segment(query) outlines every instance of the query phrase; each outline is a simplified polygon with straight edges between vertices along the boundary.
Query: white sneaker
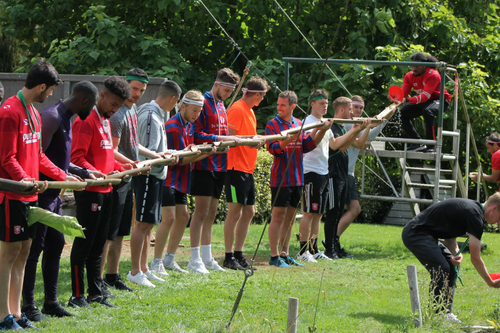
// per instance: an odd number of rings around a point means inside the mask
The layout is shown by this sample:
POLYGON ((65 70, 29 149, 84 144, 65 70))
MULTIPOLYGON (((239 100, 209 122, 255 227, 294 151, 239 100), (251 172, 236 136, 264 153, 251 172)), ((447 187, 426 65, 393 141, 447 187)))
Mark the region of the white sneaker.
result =
POLYGON ((444 316, 444 320, 452 323, 463 323, 452 313, 448 313, 444 316))
POLYGON ((299 261, 308 262, 317 263, 317 262, 309 251, 307 251, 302 254, 301 256, 300 252, 297 256, 297 260, 299 261))
POLYGON ((220 267, 218 263, 212 258, 209 262, 205 263, 204 264, 206 268, 206 269, 210 270, 219 271, 224 271, 226 270, 221 267, 220 267))
POLYGON ((190 271, 194 273, 207 274, 209 273, 200 257, 199 259, 198 259, 194 261, 192 260, 188 263, 187 268, 190 271))
POLYGON ((129 272, 127 276, 127 280, 137 285, 140 285, 150 287, 155 287, 155 285, 150 282, 141 270, 136 275, 132 275, 130 271, 129 272))
POLYGON ((166 265, 163 263, 165 269, 171 270, 182 273, 189 273, 188 271, 181 268, 180 267, 173 259, 169 264, 166 265))
POLYGON ((332 260, 332 259, 326 256, 323 251, 318 251, 316 254, 312 255, 313 258, 317 260, 320 259, 328 260, 332 260))
POLYGON ((160 259, 154 259, 150 266, 150 271, 159 275, 163 276, 167 276, 169 275, 165 270, 163 263, 164 262, 160 259))
POLYGON ((165 280, 156 276, 152 271, 148 269, 145 273, 144 273, 146 277, 150 280, 152 280, 160 282, 165 282, 165 280))

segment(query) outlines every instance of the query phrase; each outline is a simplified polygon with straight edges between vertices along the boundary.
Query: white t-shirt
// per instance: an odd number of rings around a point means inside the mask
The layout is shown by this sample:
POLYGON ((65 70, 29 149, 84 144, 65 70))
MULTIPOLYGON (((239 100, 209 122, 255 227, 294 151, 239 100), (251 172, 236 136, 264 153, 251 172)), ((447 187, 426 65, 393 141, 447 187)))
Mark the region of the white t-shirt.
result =
MULTIPOLYGON (((333 136, 332 130, 328 129, 324 136, 322 140, 313 151, 306 153, 303 158, 304 173, 312 172, 316 173, 320 175, 328 175, 328 163, 329 141, 333 136)), ((311 124, 321 120, 310 114, 304 121, 304 125, 311 124)), ((312 131, 312 130, 305 132, 308 133, 312 131)))

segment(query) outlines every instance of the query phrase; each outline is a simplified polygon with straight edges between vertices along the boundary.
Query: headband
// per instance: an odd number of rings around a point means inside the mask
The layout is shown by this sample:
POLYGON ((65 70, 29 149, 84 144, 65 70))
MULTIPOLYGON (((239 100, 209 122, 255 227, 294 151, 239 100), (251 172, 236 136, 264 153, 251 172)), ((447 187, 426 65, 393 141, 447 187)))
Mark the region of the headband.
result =
POLYGON ((352 105, 356 105, 364 107, 365 104, 362 102, 356 101, 352 101, 352 105))
POLYGON ((147 84, 148 82, 148 80, 146 78, 137 76, 126 76, 126 80, 129 81, 134 80, 142 82, 147 84))
POLYGON ((249 92, 258 93, 265 93, 268 91, 266 90, 250 90, 246 88, 242 88, 243 93, 249 92))
POLYGON ((203 106, 204 104, 204 97, 203 100, 194 100, 187 98, 186 99, 186 95, 184 95, 181 101, 181 105, 184 104, 188 105, 192 105, 203 106))
POLYGON ((233 90, 236 86, 236 84, 234 84, 226 82, 218 81, 216 81, 214 82, 220 84, 218 85, 227 86, 225 87, 233 88, 233 90))
POLYGON ((487 138, 486 142, 492 144, 496 144, 500 145, 500 142, 489 140, 487 138))
POLYGON ((319 95, 315 97, 311 100, 314 101, 321 99, 326 99, 328 98, 322 95, 319 95))

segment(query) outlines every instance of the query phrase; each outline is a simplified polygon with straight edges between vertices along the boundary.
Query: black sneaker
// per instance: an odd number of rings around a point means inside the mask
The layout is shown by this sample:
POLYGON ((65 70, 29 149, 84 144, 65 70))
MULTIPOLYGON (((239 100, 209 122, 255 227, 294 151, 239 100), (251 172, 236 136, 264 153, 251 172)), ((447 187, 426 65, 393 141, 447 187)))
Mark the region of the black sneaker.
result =
POLYGON ((240 265, 237 260, 234 257, 230 259, 232 260, 224 260, 223 265, 224 268, 226 268, 234 270, 245 270, 245 268, 240 265))
POLYGON ((351 254, 347 252, 342 248, 341 248, 339 252, 337 252, 338 257, 341 258, 352 258, 355 257, 351 254))
POLYGON ((90 298, 90 295, 87 299, 88 304, 94 303, 98 303, 109 307, 119 308, 119 306, 114 305, 108 301, 106 297, 104 296, 99 296, 93 299, 90 298))
POLYGON ((110 282, 106 280, 106 278, 103 279, 104 284, 105 284, 109 287, 113 287, 119 290, 125 290, 130 292, 134 292, 135 290, 126 285, 121 278, 122 277, 118 275, 117 279, 113 282, 110 282))
POLYGON ((101 292, 103 296, 109 299, 116 299, 116 296, 111 293, 112 292, 107 288, 105 283, 102 283, 101 288, 101 292))
POLYGON ((62 317, 66 317, 75 316, 63 308, 63 307, 59 302, 55 302, 57 303, 49 304, 44 304, 41 311, 44 314, 49 316, 62 317))
POLYGON ((329 258, 334 260, 339 259, 339 257, 337 253, 335 252, 331 252, 327 250, 323 254, 329 258))
MULTIPOLYGON (((244 258, 238 259, 236 259, 236 260, 240 265, 241 266, 246 269, 247 268, 251 265, 250 264, 246 259, 246 258, 242 257, 244 258)), ((258 269, 254 266, 253 265, 253 270, 257 270, 258 269)))
POLYGON ((428 147, 423 150, 424 153, 436 153, 436 147, 434 146, 430 146, 432 147, 428 147))
POLYGON ((426 150, 426 146, 419 144, 410 144, 412 145, 408 146, 407 151, 415 152, 424 150, 425 148, 426 150))
POLYGON ((68 306, 74 307, 85 308, 90 308, 90 306, 82 295, 82 297, 76 297, 72 296, 68 302, 68 306))
POLYGON ((28 319, 24 313, 22 313, 22 315, 21 319, 17 320, 17 324, 23 329, 29 329, 36 330, 40 330, 40 329, 34 326, 28 319))
POLYGON ((21 308, 21 312, 25 314, 29 321, 38 322, 43 320, 47 320, 47 319, 39 310, 35 305, 25 305, 21 308))

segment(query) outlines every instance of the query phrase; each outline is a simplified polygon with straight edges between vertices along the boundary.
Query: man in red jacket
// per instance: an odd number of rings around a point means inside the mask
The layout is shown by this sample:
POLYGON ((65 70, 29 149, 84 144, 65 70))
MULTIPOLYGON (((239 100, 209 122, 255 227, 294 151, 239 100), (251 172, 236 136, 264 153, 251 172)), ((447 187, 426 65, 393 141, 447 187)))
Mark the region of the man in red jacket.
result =
MULTIPOLYGON (((39 171, 56 180, 78 181, 76 177, 69 176, 63 171, 57 167, 46 157, 41 148, 41 130, 40 115, 31 103, 36 102, 42 103, 51 95, 54 88, 63 82, 52 65, 41 58, 33 65, 28 73, 24 87, 14 96, 7 99, 0 110, 0 134, 2 141, 0 148, 0 178, 4 178, 19 181, 26 179, 38 179, 39 171)), ((0 330, 15 329, 33 327, 21 311, 20 303, 25 264, 28 256, 35 229, 28 229, 27 218, 29 207, 36 205, 39 193, 44 191, 47 185, 43 185, 33 194, 23 194, 0 191, 0 320, 4 319, 0 324, 0 330), (18 319, 17 323, 14 318, 18 319)))
MULTIPOLYGON (((439 103, 441 78, 439 73, 435 69, 424 66, 412 66, 412 70, 405 75, 402 88, 404 95, 404 102, 407 103, 401 110, 402 128, 410 138, 419 139, 421 138, 413 126, 412 119, 422 116, 424 117, 426 132, 426 138, 429 140, 435 140, 435 118, 438 114, 440 105, 439 103), (418 95, 413 97, 409 97, 412 87, 418 95)), ((420 52, 416 52, 410 57, 411 61, 418 62, 439 62, 435 57, 420 52)), ((411 144, 407 150, 411 151, 436 152, 435 145, 431 145, 411 144)), ((447 109, 451 100, 451 96, 445 89, 444 104, 444 110, 447 109)))
MULTIPOLYGON (((89 307, 89 303, 96 302, 110 307, 114 307, 103 294, 103 283, 100 272, 101 260, 112 210, 112 186, 92 186, 81 192, 74 192, 77 205, 76 216, 79 222, 85 229, 85 238, 75 238, 70 256, 72 283, 72 296, 69 301, 68 305, 78 307, 89 307), (84 295, 84 267, 87 267, 88 292, 89 296, 86 301, 84 295)), ((104 174, 111 174, 118 170, 132 169, 132 164, 122 164, 115 160, 114 156, 110 125, 108 120, 124 103, 126 99, 130 98, 131 92, 129 85, 125 80, 112 76, 104 81, 104 88, 91 114, 86 120, 76 119, 72 127, 73 135, 71 154, 71 162, 76 165, 91 170, 97 170, 104 174)))

